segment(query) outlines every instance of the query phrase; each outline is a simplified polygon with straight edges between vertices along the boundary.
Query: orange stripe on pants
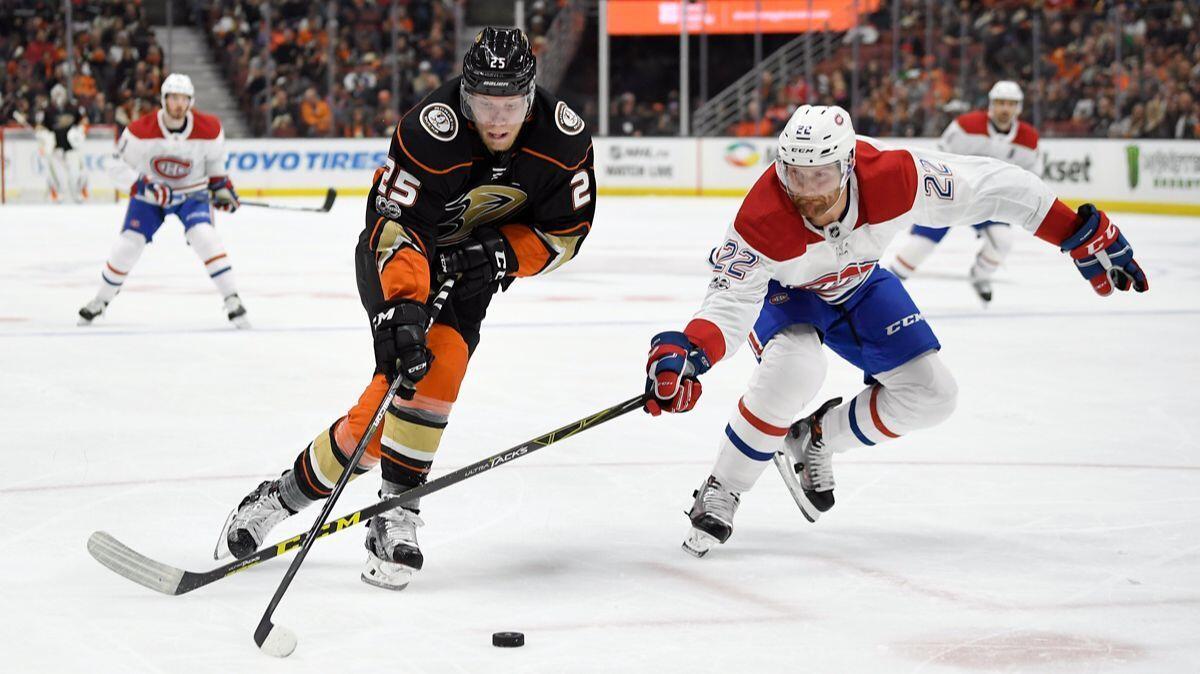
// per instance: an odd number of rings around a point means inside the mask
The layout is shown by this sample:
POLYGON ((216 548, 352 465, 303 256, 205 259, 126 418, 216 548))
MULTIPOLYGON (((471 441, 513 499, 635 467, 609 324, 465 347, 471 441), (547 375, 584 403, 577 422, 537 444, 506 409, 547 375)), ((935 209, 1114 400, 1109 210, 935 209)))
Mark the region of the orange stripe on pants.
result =
MULTIPOLYGON (((456 401, 467 368, 468 352, 466 343, 457 331, 446 325, 434 324, 427 335, 427 345, 433 357, 432 363, 425 377, 417 384, 415 401, 398 401, 401 407, 436 407, 448 414, 451 405, 456 401), (421 399, 433 404, 420 404, 421 399)), ((376 374, 353 407, 335 429, 334 440, 344 456, 352 456, 355 446, 365 431, 388 389, 388 383, 382 374, 376 374)), ((382 423, 371 438, 361 463, 362 467, 373 467, 380 459, 382 423)))

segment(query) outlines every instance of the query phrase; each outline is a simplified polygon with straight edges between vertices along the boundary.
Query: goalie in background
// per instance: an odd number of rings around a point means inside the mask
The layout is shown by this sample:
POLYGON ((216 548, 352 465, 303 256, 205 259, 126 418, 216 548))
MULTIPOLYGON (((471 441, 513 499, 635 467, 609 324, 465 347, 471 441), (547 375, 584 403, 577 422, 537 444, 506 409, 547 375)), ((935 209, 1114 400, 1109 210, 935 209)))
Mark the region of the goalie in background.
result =
POLYGON ((68 101, 67 89, 58 83, 50 92, 51 105, 44 113, 35 131, 39 152, 45 163, 48 192, 52 203, 62 203, 68 200, 75 203, 82 203, 88 199, 87 175, 83 169, 82 148, 86 135, 87 121, 85 109, 68 101))

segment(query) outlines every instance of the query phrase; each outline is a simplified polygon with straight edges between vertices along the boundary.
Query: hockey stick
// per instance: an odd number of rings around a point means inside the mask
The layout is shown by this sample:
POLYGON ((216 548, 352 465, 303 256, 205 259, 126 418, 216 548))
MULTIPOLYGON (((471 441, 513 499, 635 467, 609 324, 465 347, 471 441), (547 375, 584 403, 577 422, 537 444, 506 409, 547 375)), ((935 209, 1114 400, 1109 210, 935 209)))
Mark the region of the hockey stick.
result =
MULTIPOLYGON (((394 378, 330 494, 326 499, 321 509, 297 555, 292 561, 269 603, 254 633, 254 639, 260 650, 276 657, 286 657, 295 649, 297 641, 295 634, 290 629, 274 625, 271 620, 272 615, 299 569, 345 487, 349 482, 367 447, 382 421, 391 402, 403 385, 411 389, 414 383, 398 373, 394 378)), ((451 277, 443 282, 432 303, 427 324, 426 331, 432 326, 454 287, 457 277, 451 277)))
MULTIPOLYGON (((399 495, 324 523, 314 537, 311 531, 276 543, 247 557, 204 572, 191 572, 159 562, 133 550, 106 532, 99 531, 92 534, 88 542, 89 553, 100 563, 119 575, 155 591, 169 595, 181 595, 220 580, 237 572, 292 551, 310 541, 347 529, 383 512, 399 507, 410 500, 420 498, 487 471, 642 407, 646 397, 639 395, 488 457, 399 495)), ((293 635, 292 646, 296 643, 293 635)))
POLYGON ((326 194, 324 204, 320 207, 307 207, 293 206, 254 201, 239 200, 239 206, 248 206, 282 210, 312 212, 329 212, 337 196, 336 190, 330 187, 326 194))

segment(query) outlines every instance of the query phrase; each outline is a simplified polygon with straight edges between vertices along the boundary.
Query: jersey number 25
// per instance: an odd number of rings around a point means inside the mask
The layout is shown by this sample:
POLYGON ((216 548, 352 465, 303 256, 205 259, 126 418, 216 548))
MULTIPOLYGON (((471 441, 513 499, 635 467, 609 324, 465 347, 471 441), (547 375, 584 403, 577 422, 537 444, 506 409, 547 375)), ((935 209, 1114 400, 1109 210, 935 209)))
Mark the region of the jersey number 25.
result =
POLYGON ((385 168, 380 185, 380 190, 387 199, 396 203, 403 207, 409 207, 414 206, 421 183, 415 176, 403 169, 396 171, 396 166, 393 158, 387 157, 385 168))

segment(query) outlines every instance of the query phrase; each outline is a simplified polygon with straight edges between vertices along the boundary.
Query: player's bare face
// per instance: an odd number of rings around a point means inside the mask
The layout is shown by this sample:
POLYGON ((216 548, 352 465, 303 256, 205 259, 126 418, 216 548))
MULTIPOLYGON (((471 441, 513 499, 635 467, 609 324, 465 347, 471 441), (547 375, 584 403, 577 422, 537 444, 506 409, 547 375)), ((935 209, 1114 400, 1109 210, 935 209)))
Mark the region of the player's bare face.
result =
POLYGON ((1011 100, 993 100, 989 106, 989 115, 995 126, 1002 130, 1007 130, 1016 118, 1021 104, 1019 101, 1011 100))
POLYGON ((512 147, 528 113, 529 101, 526 96, 499 97, 476 94, 467 94, 464 101, 486 147, 493 152, 504 152, 512 147))
POLYGON ((181 94, 167 94, 165 102, 165 111, 166 115, 174 120, 183 120, 189 107, 190 101, 188 96, 181 94))
POLYGON ((787 193, 801 215, 816 225, 823 225, 836 218, 837 212, 835 208, 843 194, 843 174, 840 163, 821 166, 796 166, 780 163, 777 167, 777 173, 787 193))

